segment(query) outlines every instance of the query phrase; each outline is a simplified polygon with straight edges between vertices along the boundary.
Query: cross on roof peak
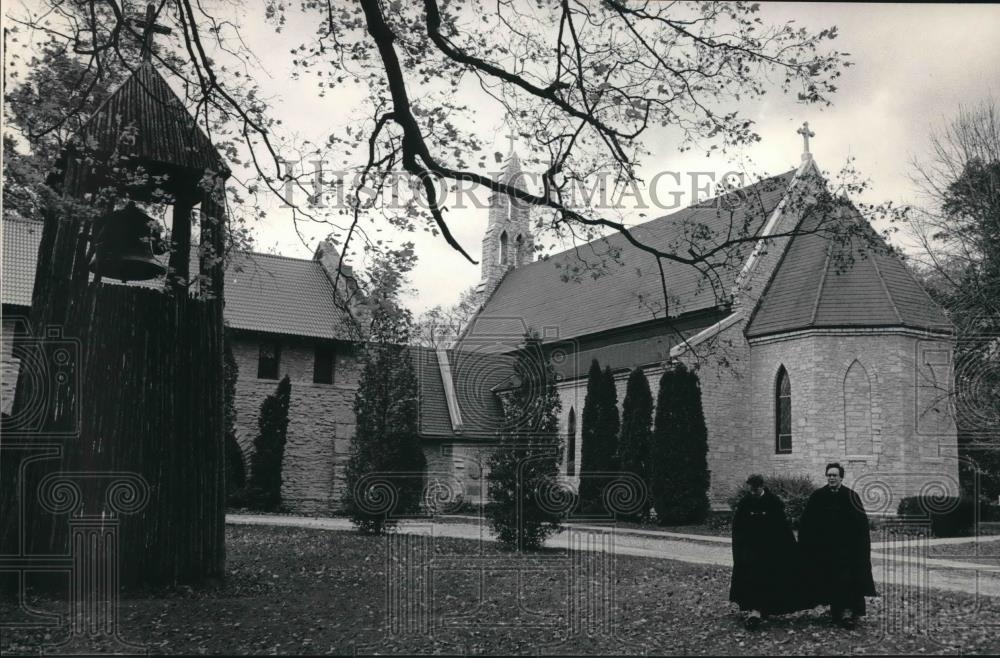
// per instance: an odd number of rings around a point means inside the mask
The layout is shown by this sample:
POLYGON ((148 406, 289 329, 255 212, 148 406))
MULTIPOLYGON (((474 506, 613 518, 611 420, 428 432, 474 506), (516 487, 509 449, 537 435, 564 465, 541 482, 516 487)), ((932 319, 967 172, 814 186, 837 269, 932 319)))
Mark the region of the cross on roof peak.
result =
POLYGON ((815 136, 815 133, 809 129, 809 125, 807 121, 803 123, 802 127, 797 130, 797 134, 802 135, 804 141, 803 160, 811 157, 809 146, 809 138, 815 136))
POLYGON ((141 51, 143 62, 147 62, 151 61, 151 53, 152 49, 153 33, 162 34, 171 34, 171 28, 156 23, 155 20, 159 12, 156 8, 153 3, 149 3, 146 8, 145 15, 140 18, 133 18, 132 21, 136 26, 144 29, 143 38, 143 45, 141 51))
POLYGON ((514 151, 514 147, 516 136, 513 130, 510 130, 506 135, 509 142, 509 152, 512 154, 514 151))

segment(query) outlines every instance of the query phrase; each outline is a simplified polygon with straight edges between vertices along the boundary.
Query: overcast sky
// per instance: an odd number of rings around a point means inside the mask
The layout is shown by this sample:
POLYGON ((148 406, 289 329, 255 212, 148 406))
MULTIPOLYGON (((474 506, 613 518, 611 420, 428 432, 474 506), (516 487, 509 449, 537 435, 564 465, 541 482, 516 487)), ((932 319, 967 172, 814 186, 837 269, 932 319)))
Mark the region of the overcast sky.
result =
MULTIPOLYGON (((836 24, 840 31, 835 47, 850 54, 855 65, 845 71, 832 107, 802 106, 792 98, 773 94, 743 111, 757 123, 763 142, 748 155, 761 169, 775 173, 798 165, 803 143, 795 130, 806 120, 816 134, 810 147, 821 168, 835 172, 852 156, 861 172, 871 179, 872 187, 866 201, 915 201, 915 190, 909 179, 910 160, 927 152, 929 130, 954 115, 960 103, 974 103, 991 95, 1000 97, 1000 5, 855 4, 764 4, 764 17, 777 21, 793 20, 814 30, 836 24)), ((438 239, 417 235, 419 263, 411 279, 417 294, 409 301, 415 310, 453 302, 461 290, 479 281, 480 271, 438 239)), ((320 132, 342 128, 349 120, 349 110, 358 90, 346 89, 335 98, 293 94, 278 106, 289 125, 319 126, 320 132)), ((690 195, 690 171, 727 171, 729 163, 696 155, 680 157, 672 144, 662 144, 644 168, 647 180, 661 170, 681 173, 682 185, 668 188, 690 195)), ((487 222, 486 210, 466 210, 450 214, 451 225, 458 240, 478 259, 481 238, 487 222)), ((309 256, 308 250, 276 217, 275 226, 260 227, 256 232, 261 247, 274 247, 287 255, 309 256)), ((501 117, 485 108, 480 119, 481 127, 497 135, 496 148, 506 150, 501 117)), ((272 70, 275 80, 286 79, 288 71, 272 70)), ((632 215, 634 223, 645 219, 632 215)), ((273 90, 281 94, 280 83, 273 90)))
MULTIPOLYGON (((832 108, 798 104, 792 97, 769 94, 761 101, 742 107, 743 114, 755 121, 763 142, 748 154, 759 170, 777 173, 798 165, 803 143, 795 130, 806 120, 816 134, 810 146, 821 169, 837 172, 850 156, 873 185, 865 201, 915 202, 915 190, 908 177, 911 159, 927 153, 929 132, 955 114, 960 103, 973 104, 990 96, 1000 99, 1000 5, 981 5, 764 3, 763 18, 773 21, 793 20, 813 30, 836 25, 840 33, 833 47, 850 53, 854 65, 844 72, 832 108)), ((243 6, 244 37, 266 70, 257 77, 272 100, 273 111, 296 136, 323 142, 330 133, 343 130, 359 118, 357 112, 364 89, 347 85, 319 98, 313 82, 291 83, 291 48, 314 35, 313 22, 292 11, 286 31, 279 35, 262 18, 262 9, 254 2, 243 6)), ((462 290, 478 282, 481 269, 465 260, 441 239, 418 233, 403 238, 416 241, 419 263, 411 279, 415 295, 408 302, 415 311, 454 302, 462 290)), ((681 184, 666 189, 685 193, 684 204, 690 202, 690 171, 727 172, 732 166, 723 159, 706 159, 703 154, 679 155, 674 144, 662 143, 649 145, 654 154, 640 170, 647 180, 662 170, 679 173, 681 184)), ((276 212, 267 223, 253 227, 259 249, 305 258, 326 231, 306 229, 307 246, 296 236, 285 213, 276 212)), ((478 260, 482 235, 487 223, 487 210, 466 209, 449 212, 450 225, 458 241, 478 260)), ((502 115, 488 105, 476 114, 481 134, 496 135, 496 148, 506 151, 502 115)), ((667 213, 654 211, 644 218, 635 213, 625 218, 632 223, 667 213)))

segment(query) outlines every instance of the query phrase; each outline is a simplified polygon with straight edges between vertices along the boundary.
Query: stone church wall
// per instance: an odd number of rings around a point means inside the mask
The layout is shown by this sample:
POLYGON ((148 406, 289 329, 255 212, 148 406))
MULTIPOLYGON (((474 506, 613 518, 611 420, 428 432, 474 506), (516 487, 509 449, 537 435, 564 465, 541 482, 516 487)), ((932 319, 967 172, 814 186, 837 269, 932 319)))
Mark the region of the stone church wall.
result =
MULTIPOLYGON (((744 323, 738 322, 680 357, 687 367, 695 370, 699 378, 708 439, 708 468, 710 472, 710 501, 714 509, 728 509, 726 498, 747 479, 746 448, 749 428, 747 420, 749 399, 748 378, 750 363, 750 351, 742 332, 744 323)), ((647 372, 655 400, 662 368, 647 372)))
POLYGON ((457 504, 462 503, 478 506, 485 503, 484 497, 487 492, 486 476, 488 472, 487 460, 493 448, 492 442, 456 442, 425 440, 422 445, 427 464, 428 484, 427 495, 437 507, 438 511, 455 511, 457 504), (434 487, 434 479, 438 480, 437 487, 434 487))
MULTIPOLYGON (((285 337, 281 343, 280 376, 289 375, 291 382, 289 421, 283 466, 282 500, 293 511, 303 513, 326 513, 339 509, 350 442, 355 430, 353 406, 360 370, 357 359, 349 354, 337 352, 333 384, 313 384, 314 344, 309 341, 296 341, 285 337)), ((233 352, 240 371, 236 387, 237 439, 245 455, 248 473, 261 402, 276 390, 278 380, 257 379, 259 339, 251 335, 242 335, 234 340, 233 352)))
MULTIPOLYGON (((710 499, 714 507, 724 507, 733 486, 737 487, 746 479, 745 464, 745 445, 749 430, 747 419, 748 392, 746 384, 749 367, 749 348, 742 334, 742 323, 737 323, 717 335, 713 340, 703 343, 682 359, 689 368, 696 369, 701 383, 703 407, 709 439, 708 464, 711 481, 710 499)), ((558 388, 561 401, 560 428, 564 438, 563 472, 565 473, 568 456, 568 417, 571 407, 576 412, 576 471, 578 475, 581 446, 582 412, 586 394, 586 377, 561 384, 558 388)), ((655 403, 663 367, 659 365, 644 368, 655 403)), ((629 371, 624 369, 614 375, 620 412, 624 401, 629 371)))
POLYGON ((5 414, 9 414, 12 408, 14 395, 20 363, 19 359, 13 356, 13 339, 15 331, 15 323, 5 317, 2 324, 2 333, 0 333, 0 397, 0 410, 5 414))
POLYGON ((745 455, 747 465, 762 472, 786 475, 806 475, 821 485, 825 463, 838 460, 846 469, 845 483, 861 493, 870 512, 894 512, 900 498, 926 491, 958 493, 956 431, 948 410, 951 346, 943 339, 907 331, 861 330, 816 330, 782 337, 756 340, 751 349, 750 407, 752 427, 745 455), (791 386, 793 443, 791 454, 775 454, 775 378, 781 364, 788 370, 791 386))

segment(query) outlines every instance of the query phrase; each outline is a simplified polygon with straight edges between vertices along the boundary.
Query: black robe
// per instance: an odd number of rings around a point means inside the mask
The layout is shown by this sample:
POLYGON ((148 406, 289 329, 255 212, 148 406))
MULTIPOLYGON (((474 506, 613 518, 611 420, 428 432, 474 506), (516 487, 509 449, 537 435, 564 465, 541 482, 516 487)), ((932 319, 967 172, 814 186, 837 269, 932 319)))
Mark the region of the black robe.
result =
POLYGON ((732 526, 733 567, 729 600, 739 604, 741 610, 758 610, 766 614, 779 614, 812 607, 815 603, 807 601, 801 586, 802 574, 793 533, 784 511, 784 505, 776 495, 765 489, 764 494, 758 497, 748 493, 738 504, 732 526))
POLYGON ((810 571, 810 583, 819 603, 829 604, 836 609, 850 608, 858 615, 865 615, 865 596, 877 596, 872 573, 868 519, 859 495, 843 485, 836 491, 827 486, 816 491, 810 496, 800 523, 799 544, 810 571))

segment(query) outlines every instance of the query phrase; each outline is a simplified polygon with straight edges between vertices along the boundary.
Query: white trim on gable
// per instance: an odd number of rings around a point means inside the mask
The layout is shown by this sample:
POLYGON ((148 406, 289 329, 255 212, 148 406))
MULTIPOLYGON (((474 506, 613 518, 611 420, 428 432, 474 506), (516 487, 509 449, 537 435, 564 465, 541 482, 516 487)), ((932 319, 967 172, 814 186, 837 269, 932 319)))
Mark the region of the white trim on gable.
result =
POLYGON ((463 423, 460 408, 458 403, 451 372, 450 364, 446 350, 442 348, 437 348, 436 353, 438 364, 450 419, 453 431, 461 433, 463 427, 463 423))
POLYGON ((718 322, 703 330, 689 339, 671 348, 669 355, 672 359, 678 357, 691 348, 715 336, 730 327, 743 318, 743 312, 737 311, 718 322))
POLYGON ((797 183, 811 170, 818 172, 815 162, 810 154, 804 154, 802 162, 789 184, 787 190, 779 203, 772 212, 761 233, 761 240, 757 241, 751 253, 736 279, 730 295, 735 298, 743 284, 752 273, 759 259, 764 248, 763 239, 773 234, 785 209, 788 200, 797 183))

